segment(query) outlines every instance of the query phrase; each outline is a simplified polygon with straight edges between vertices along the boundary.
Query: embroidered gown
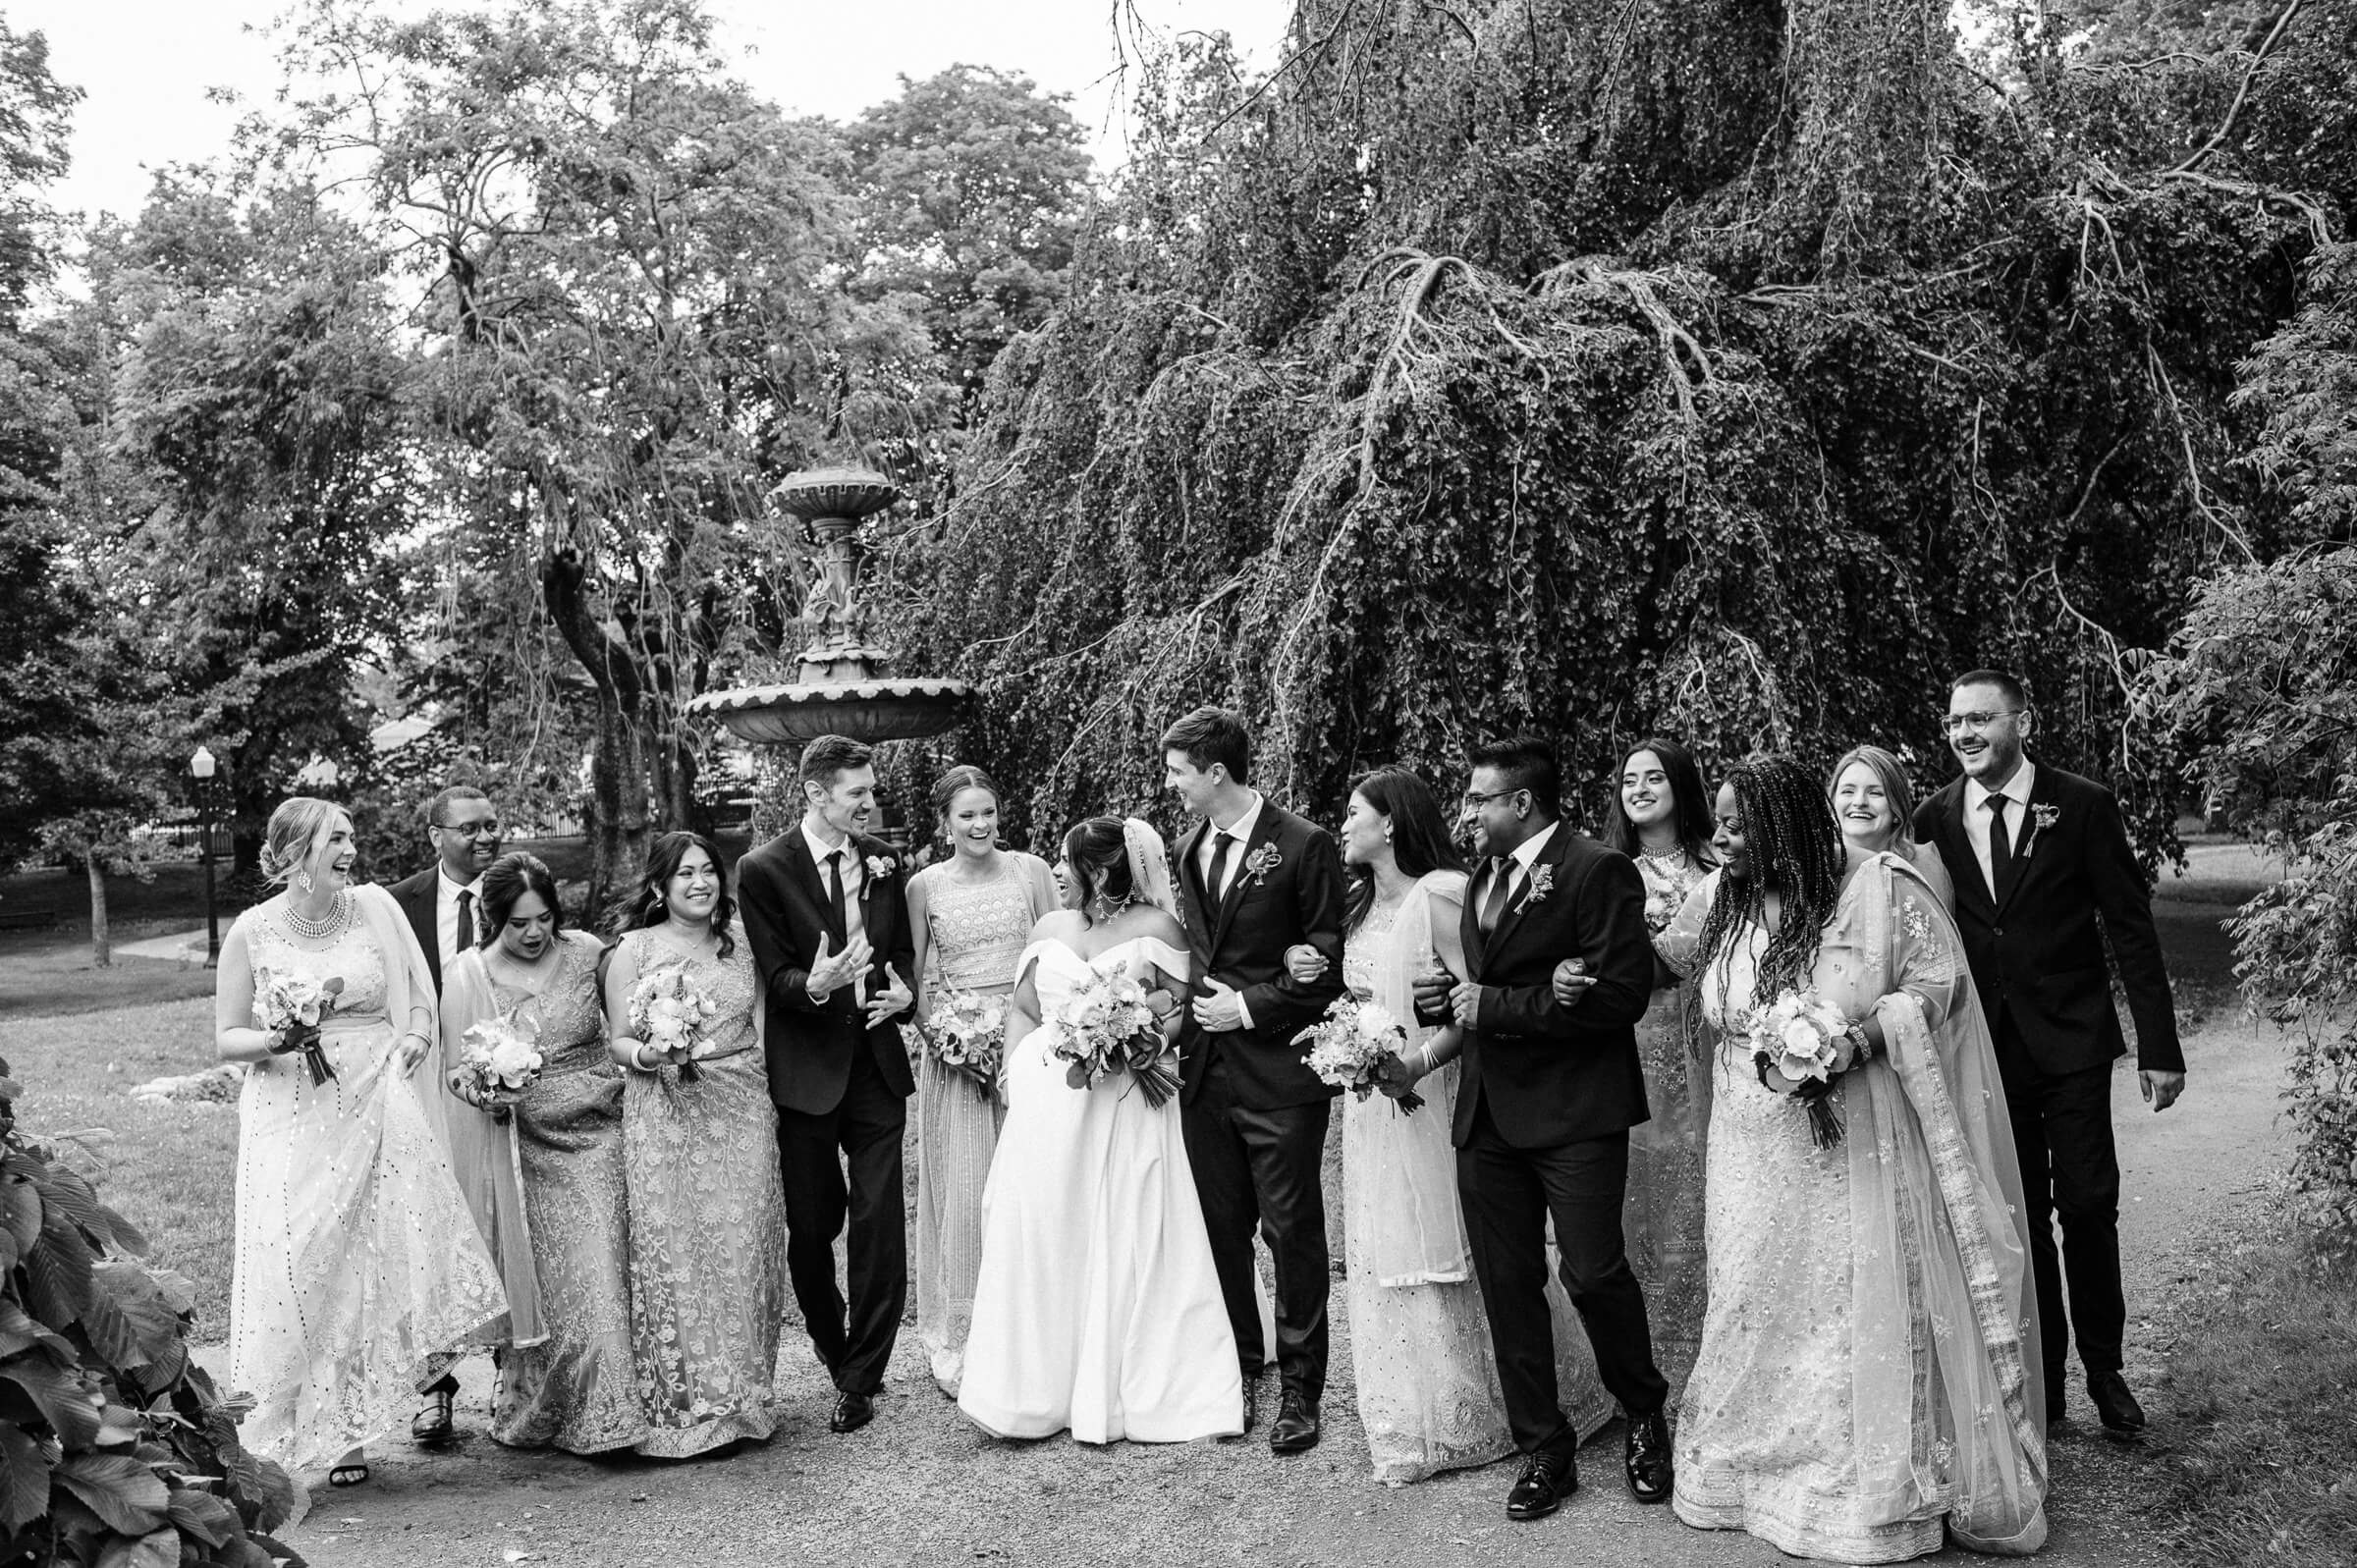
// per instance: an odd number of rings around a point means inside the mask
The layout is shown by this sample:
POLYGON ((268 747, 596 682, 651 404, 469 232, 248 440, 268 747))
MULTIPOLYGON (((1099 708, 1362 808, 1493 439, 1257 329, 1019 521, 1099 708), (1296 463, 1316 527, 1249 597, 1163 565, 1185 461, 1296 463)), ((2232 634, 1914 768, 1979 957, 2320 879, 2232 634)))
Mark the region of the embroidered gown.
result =
POLYGON ((640 974, 682 967, 720 1012, 705 1028, 716 1049, 698 1061, 699 1079, 684 1083, 676 1066, 627 1074, 623 1121, 632 1340, 645 1432, 637 1451, 656 1457, 683 1459, 741 1439, 766 1439, 774 1431, 773 1382, 785 1283, 784 1208, 776 1140, 776 1115, 755 1035, 756 985, 749 946, 740 928, 728 959, 688 955, 649 929, 623 938, 640 974))
MULTIPOLYGON (((1691 981, 1656 990, 1635 1034, 1651 1119, 1630 1129, 1629 1165, 1623 1222, 1627 1257, 1642 1285, 1658 1364, 1674 1391, 1681 1388, 1698 1349, 1707 1284, 1704 1245, 1704 1148, 1709 1115, 1711 1063, 1704 1051, 1702 1022, 1694 1012, 1691 981)), ((1664 863, 1641 855, 1635 860, 1645 884, 1647 925, 1657 935, 1668 927, 1706 873, 1685 860, 1664 863)))
MULTIPOLYGON (((1000 1096, 985 1097, 972 1078, 921 1053, 916 1070, 918 1090, 917 1186, 913 1271, 919 1334, 938 1385, 954 1398, 959 1389, 980 1258, 982 1197, 1006 1109, 1000 1096)), ((1038 891, 1046 876, 1035 858, 1003 853, 1002 874, 982 883, 965 882, 932 866, 920 872, 934 963, 927 1001, 953 991, 1004 996, 1012 992, 1030 928, 1046 909, 1038 891)))
POLYGON ((228 1386, 255 1397, 241 1433, 248 1449, 297 1470, 333 1463, 348 1450, 405 1429, 422 1367, 507 1316, 500 1278, 421 1107, 417 1082, 389 1065, 414 985, 431 986, 399 909, 380 889, 352 890, 363 912, 342 936, 320 949, 297 943, 272 902, 240 916, 258 991, 269 974, 298 973, 343 980, 343 989, 321 1025, 321 1044, 335 1076, 315 1086, 299 1054, 250 1064, 241 1096, 228 1386))
MULTIPOLYGON (((1969 1548, 2016 1555, 2035 1550, 2045 1538, 2044 1396, 2020 1193, 2003 1095, 1956 931, 1930 888, 1899 858, 1879 854, 1853 874, 1824 934, 1811 984, 1847 1016, 1878 1015, 1891 1051, 1835 1081, 1845 1136, 1834 1149, 1816 1148, 1804 1110, 1761 1084, 1741 1030, 1756 1001, 1753 977, 1766 933, 1750 926, 1697 981, 1703 1008, 1718 1029, 1706 1201, 1710 1300, 1676 1433, 1673 1509, 1691 1526, 1745 1530, 1787 1553, 1853 1563, 1895 1562, 1941 1549, 1945 1533, 1969 1548)), ((1674 965, 1690 967, 1719 872, 1700 886, 1661 944, 1674 965)))

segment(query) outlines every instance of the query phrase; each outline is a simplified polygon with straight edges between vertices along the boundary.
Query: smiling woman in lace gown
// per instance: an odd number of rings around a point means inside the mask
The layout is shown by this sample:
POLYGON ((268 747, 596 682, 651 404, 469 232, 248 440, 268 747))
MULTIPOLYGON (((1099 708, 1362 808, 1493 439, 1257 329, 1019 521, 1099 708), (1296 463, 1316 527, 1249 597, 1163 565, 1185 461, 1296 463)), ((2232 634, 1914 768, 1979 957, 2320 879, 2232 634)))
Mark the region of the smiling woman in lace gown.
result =
POLYGON ((1786 1552, 1858 1564, 1893 1562, 1939 1550, 1945 1535, 1970 1549, 2020 1555, 2045 1540, 2044 1398, 2022 1203, 2002 1092, 1954 924, 1907 860, 1844 847, 1821 782, 1794 762, 1775 757, 1735 769, 1717 798, 1719 869, 1696 891, 1659 946, 1673 964, 1696 977, 1701 1001, 1720 1033, 1708 1156, 1709 1307, 1676 1435, 1675 1512, 1691 1526, 1745 1530, 1786 1552), (1743 1031, 1754 1007, 1806 987, 1854 1023, 1838 1047, 1829 1099, 1843 1128, 1833 1147, 1820 1147, 1790 1080, 1755 1064, 1743 1031))
MULTIPOLYGON (((1007 998, 1014 989, 1017 966, 1034 924, 1059 906, 1052 871, 1040 857, 999 847, 999 787, 980 768, 961 766, 950 769, 934 786, 932 802, 950 858, 924 867, 909 881, 906 892, 922 1018, 950 995, 1007 998)), ((953 1398, 958 1394, 980 1257, 982 1196, 1005 1113, 1004 1094, 983 1094, 971 1076, 940 1062, 928 1049, 918 1061, 918 1145, 913 1270, 919 1333, 938 1385, 953 1398)))
MULTIPOLYGON (((1457 937, 1466 882, 1433 792, 1415 774, 1387 768, 1356 781, 1339 838, 1350 882, 1343 970, 1350 996, 1385 1007, 1408 1034, 1382 1095, 1344 1099, 1343 1122, 1344 1245, 1348 1317, 1357 1407, 1375 1477, 1389 1486, 1412 1483, 1450 1469, 1486 1464, 1512 1452, 1488 1321, 1471 1268, 1451 1135, 1462 1040, 1456 1028, 1426 1029, 1415 1022, 1413 976, 1437 960, 1463 964, 1457 937), (1426 1102, 1415 1113, 1401 1113, 1395 1098, 1410 1088, 1426 1102)), ((1559 1395, 1578 1433, 1590 1436, 1614 1416, 1583 1328, 1552 1268, 1547 1285, 1558 1355, 1559 1395)), ((1288 951, 1288 967, 1306 982, 1323 973, 1324 959, 1305 945, 1288 951)))
POLYGON ((773 1383, 785 1280, 784 1210, 773 1108, 759 1040, 762 1009, 758 975, 729 895, 716 847, 702 836, 675 831, 656 839, 606 975, 610 1054, 628 1068, 623 1110, 632 1337, 645 1431, 637 1451, 657 1458, 686 1458, 744 1439, 764 1440, 774 1432, 773 1383), (692 1070, 633 1034, 630 999, 641 976, 676 971, 717 1010, 700 1028, 692 1070))
POLYGON ((1069 832, 1064 842, 1065 875, 1079 907, 1041 920, 1023 955, 1007 1056, 1008 1119, 984 1197, 982 1257, 959 1407, 997 1437, 1039 1438, 1068 1429, 1080 1442, 1179 1441, 1241 1433, 1244 1409, 1237 1356, 1183 1140, 1176 1096, 1157 1108, 1127 1071, 1076 1089, 1052 1054, 1053 1031, 1036 1025, 1093 969, 1124 969, 1146 987, 1173 1031, 1191 962, 1172 903, 1160 840, 1145 824, 1093 817, 1069 832))
POLYGON ((263 866, 286 890, 241 915, 223 944, 216 989, 216 1044, 223 1059, 250 1062, 241 1100, 229 1385, 256 1399, 241 1434, 252 1451, 298 1470, 331 1462, 330 1483, 347 1486, 367 1479, 363 1448, 403 1415, 426 1361, 507 1318, 500 1278, 426 1119, 411 1073, 427 1053, 435 1021, 433 982, 405 916, 383 889, 349 884, 355 853, 351 821, 337 806, 298 796, 279 805, 267 828, 263 866), (301 1036, 271 1026, 258 998, 274 982, 301 979, 338 987, 318 1024, 316 1054, 293 1050, 301 1036))
POLYGON ((467 1029, 488 1018, 511 1016, 532 1031, 543 1059, 541 1075, 509 1106, 477 1106, 471 1114, 505 1121, 514 1136, 512 1160, 520 1175, 527 1278, 508 1270, 510 1302, 529 1292, 536 1302, 540 1333, 513 1341, 501 1359, 490 1435, 503 1444, 592 1453, 630 1447, 642 1436, 630 1331, 621 1074, 608 1055, 597 975, 601 944, 589 933, 565 930, 554 875, 537 857, 514 852, 495 861, 480 878, 484 941, 457 957, 448 974, 441 1007, 445 1063, 458 1061, 467 1029))

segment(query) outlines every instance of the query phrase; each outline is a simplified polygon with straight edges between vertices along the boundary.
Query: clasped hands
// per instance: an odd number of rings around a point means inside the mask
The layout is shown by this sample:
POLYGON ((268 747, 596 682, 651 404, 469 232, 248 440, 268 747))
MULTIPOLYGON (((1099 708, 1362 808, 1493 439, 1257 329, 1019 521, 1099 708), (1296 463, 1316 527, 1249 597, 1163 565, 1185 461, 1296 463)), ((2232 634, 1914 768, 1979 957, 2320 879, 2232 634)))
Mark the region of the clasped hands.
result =
MULTIPOLYGON (((822 1000, 838 989, 854 982, 871 967, 875 951, 863 933, 850 938, 840 952, 832 951, 829 935, 821 933, 819 946, 808 973, 805 987, 813 999, 822 1000)), ((865 1002, 866 1021, 870 1028, 912 1007, 914 992, 889 963, 884 970, 888 985, 870 996, 865 1002)))
MULTIPOLYGON (((1375 1087, 1387 1097, 1397 1099, 1408 1093, 1422 1076, 1421 1072, 1410 1068, 1397 1053, 1390 1053, 1374 1067, 1375 1087)), ((1306 985, 1322 978, 1330 966, 1330 960, 1317 947, 1304 944, 1288 948, 1282 958, 1288 973, 1295 980, 1306 985)))

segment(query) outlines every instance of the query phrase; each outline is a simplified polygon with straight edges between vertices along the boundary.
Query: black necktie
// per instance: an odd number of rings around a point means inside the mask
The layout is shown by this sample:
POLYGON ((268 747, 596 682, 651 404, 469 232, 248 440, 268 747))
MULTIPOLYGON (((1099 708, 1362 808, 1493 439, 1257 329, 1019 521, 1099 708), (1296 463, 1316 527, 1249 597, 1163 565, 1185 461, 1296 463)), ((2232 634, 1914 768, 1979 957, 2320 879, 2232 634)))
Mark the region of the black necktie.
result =
POLYGON ((476 931, 473 908, 473 895, 470 889, 462 889, 457 896, 456 904, 458 933, 457 949, 462 952, 479 943, 479 935, 476 931))
POLYGON ((1992 794, 1986 803, 1991 813, 1990 831, 1990 858, 1994 897, 2001 901, 2010 884, 2013 866, 2011 836, 2006 818, 2007 795, 1992 794))
POLYGON ((1219 830, 1215 837, 1215 845, 1207 876, 1207 895, 1210 902, 1217 903, 1222 896, 1224 876, 1230 855, 1235 841, 1232 834, 1225 830, 1219 830))
POLYGON ((835 934, 839 940, 848 941, 849 922, 842 870, 844 850, 838 849, 828 855, 828 879, 829 892, 835 915, 835 934))
POLYGON ((1507 906, 1512 872, 1513 862, 1510 857, 1497 857, 1494 861, 1493 881, 1484 897, 1479 920, 1479 928, 1485 937, 1494 933, 1502 918, 1507 906))

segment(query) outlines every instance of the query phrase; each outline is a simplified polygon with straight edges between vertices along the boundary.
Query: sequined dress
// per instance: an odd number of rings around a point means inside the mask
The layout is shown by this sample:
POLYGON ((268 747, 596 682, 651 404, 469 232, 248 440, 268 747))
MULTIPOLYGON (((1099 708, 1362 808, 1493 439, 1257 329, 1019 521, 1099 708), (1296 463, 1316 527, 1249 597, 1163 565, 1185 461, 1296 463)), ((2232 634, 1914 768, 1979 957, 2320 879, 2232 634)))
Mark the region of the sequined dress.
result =
POLYGON ((754 1034, 755 979, 749 946, 740 928, 728 959, 690 956, 653 931, 634 931, 622 940, 641 974, 683 966, 721 1012, 707 1027, 718 1049, 698 1063, 699 1079, 684 1083, 676 1067, 627 1074, 623 1107, 632 1340, 645 1432, 637 1450, 654 1457, 685 1458, 742 1438, 766 1439, 774 1430, 773 1383, 785 1280, 785 1238, 774 1109, 754 1034))
MULTIPOLYGON (((1627 1257, 1643 1287, 1658 1364, 1675 1394, 1682 1386, 1698 1350, 1707 1287, 1704 1242, 1704 1154, 1709 1113, 1711 1069, 1702 1021, 1694 1012, 1691 982, 1657 989, 1635 1034, 1651 1119, 1630 1129, 1629 1165, 1623 1222, 1627 1257)), ((1669 926, 1706 872, 1686 859, 1665 862, 1641 855, 1636 862, 1645 883, 1648 929, 1658 933, 1669 926)))
MULTIPOLYGON (((1420 1079, 1415 1090, 1427 1103, 1410 1115, 1383 1095, 1343 1096, 1343 1128, 1345 1287, 1356 1401, 1375 1478, 1391 1486, 1414 1483, 1446 1470, 1485 1464, 1512 1453, 1488 1320, 1464 1236, 1450 1134, 1460 1068, 1453 1059, 1420 1079)), ((1579 1434, 1592 1434, 1613 1416, 1584 1329, 1552 1267, 1547 1290, 1557 1350, 1559 1398, 1579 1434)), ((1347 991, 1360 1001, 1383 1000, 1386 968, 1412 969, 1415 956, 1396 950, 1402 906, 1378 902, 1345 940, 1343 969, 1347 991)))
POLYGON ((543 1072, 513 1108, 516 1142, 546 1340, 508 1351, 502 1361, 490 1434, 501 1443, 590 1453, 632 1447, 644 1433, 632 1360, 629 1298, 622 1073, 607 1054, 605 1021, 598 993, 598 943, 585 938, 561 942, 556 972, 537 996, 494 983, 497 1003, 538 1023, 543 1072))
POLYGON ((343 989, 321 1026, 322 1047, 335 1075, 315 1086, 300 1055, 277 1056, 250 1065, 241 1097, 228 1387, 255 1398, 241 1433, 247 1448, 298 1470, 326 1464, 406 1425, 421 1367, 508 1312, 499 1276, 420 1106, 416 1082, 389 1064, 397 1045, 383 934, 399 935, 385 920, 358 919, 331 945, 315 950, 296 943, 271 904, 240 917, 258 990, 268 975, 296 973, 342 980, 343 989))
MULTIPOLYGON (((917 1064, 918 1106, 917 1187, 913 1267, 918 1327, 936 1382, 954 1399, 959 1389, 980 1258, 982 1195, 1006 1110, 1000 1096, 984 1097, 971 1077, 921 1054, 917 1064)), ((1012 992, 1029 932, 1040 914, 1031 880, 1014 854, 1004 854, 1001 875, 979 883, 953 877, 934 867, 920 873, 936 969, 930 980, 929 997, 959 991, 1002 996, 1012 992)))

